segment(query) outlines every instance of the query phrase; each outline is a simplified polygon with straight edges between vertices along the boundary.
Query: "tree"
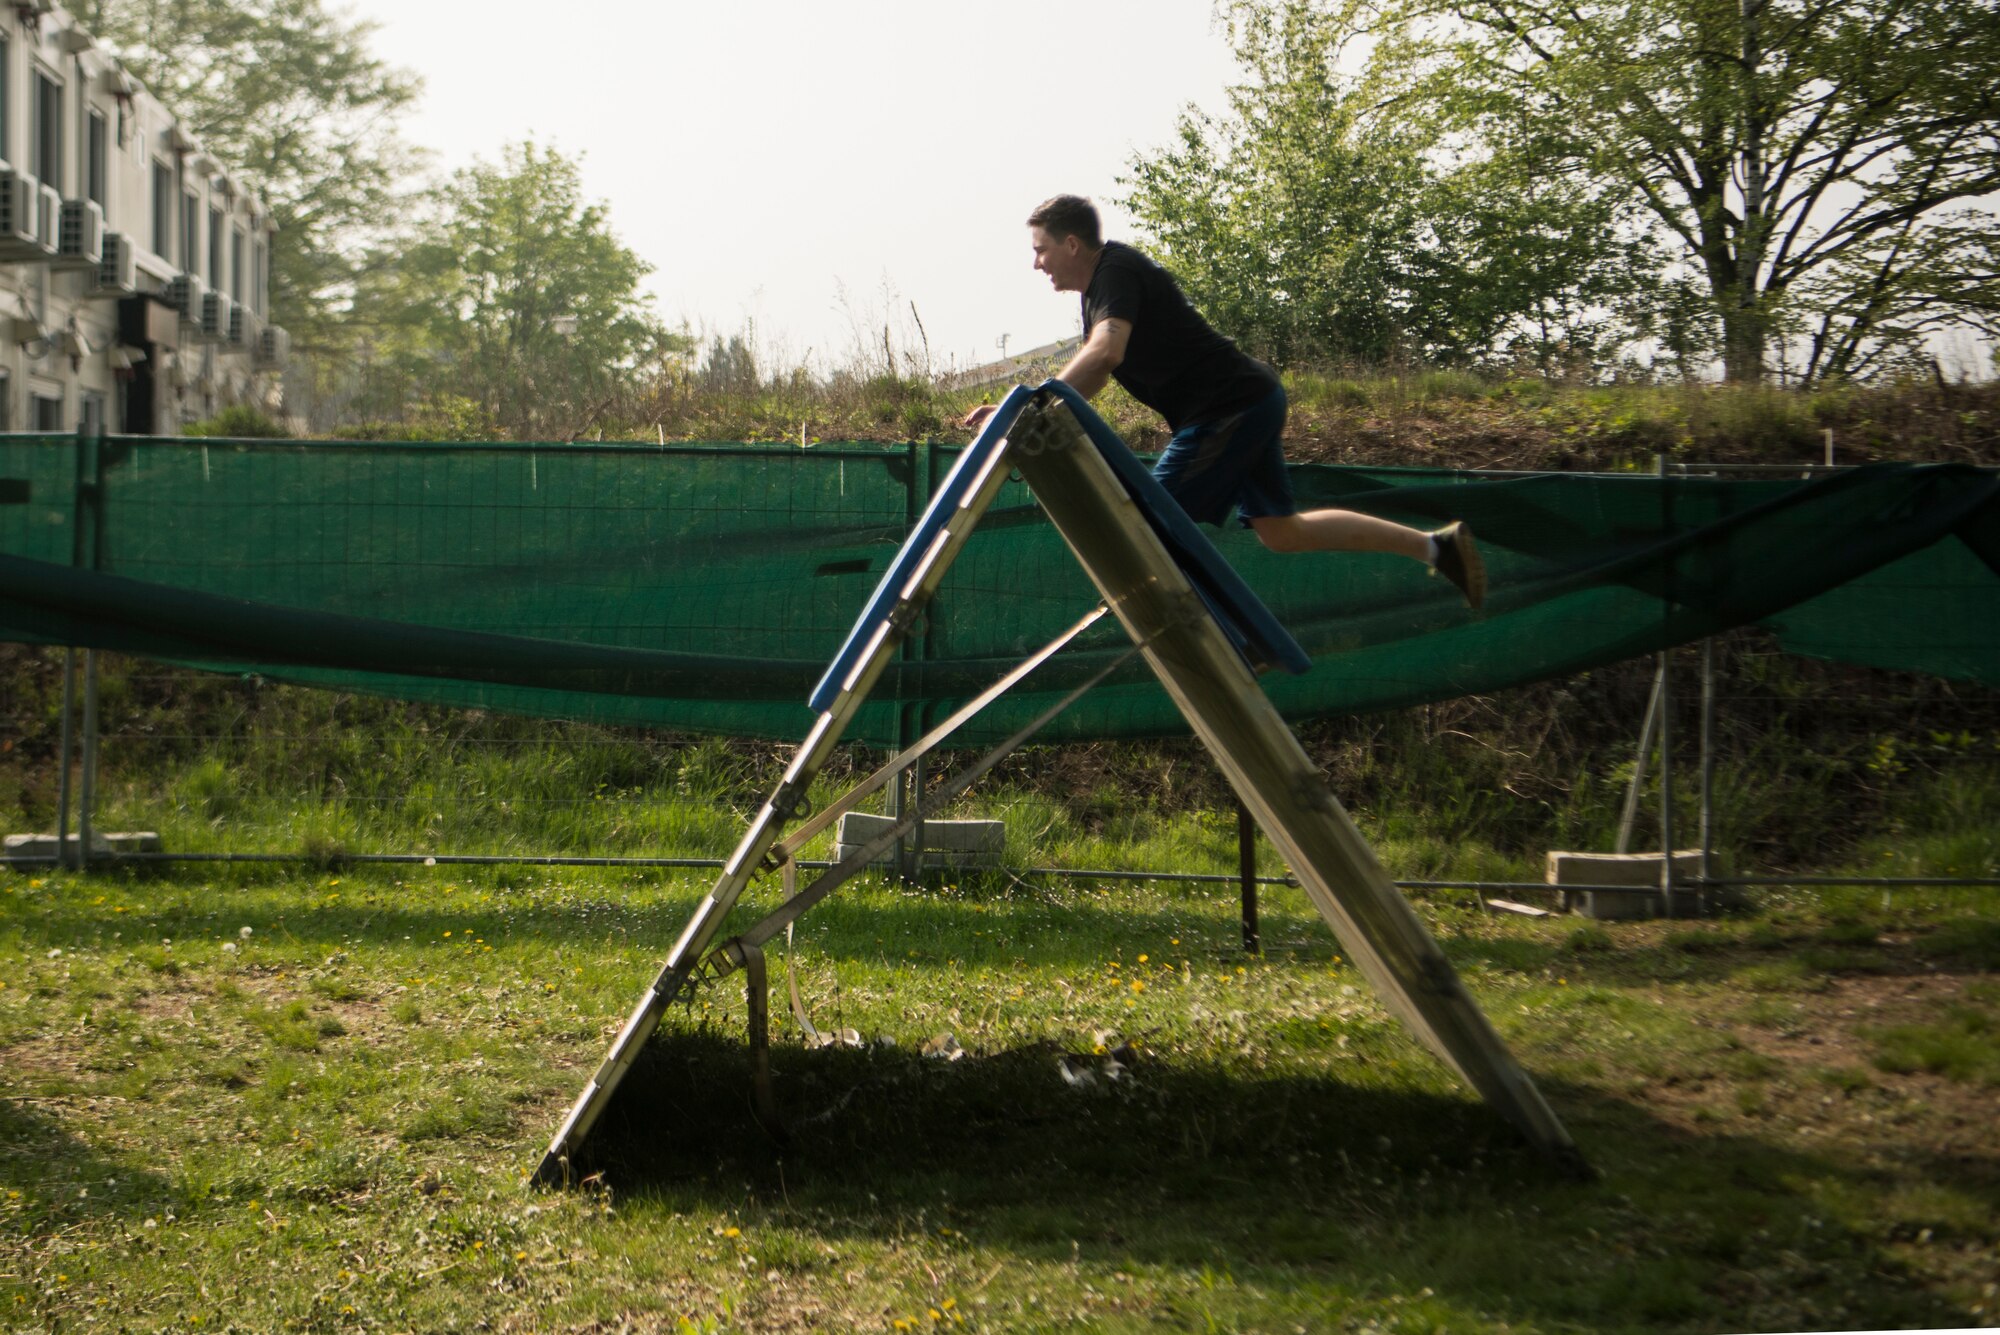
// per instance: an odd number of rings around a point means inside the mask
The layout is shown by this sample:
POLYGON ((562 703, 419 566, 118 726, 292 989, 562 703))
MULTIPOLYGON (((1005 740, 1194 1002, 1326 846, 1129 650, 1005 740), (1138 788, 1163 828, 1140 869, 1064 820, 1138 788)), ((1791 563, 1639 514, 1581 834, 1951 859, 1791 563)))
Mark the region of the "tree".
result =
POLYGON ((1373 39, 1368 76, 1380 107, 1424 106, 1474 144, 1503 144, 1525 133, 1541 144, 1543 173, 1586 190, 1615 186, 1659 222, 1677 260, 1700 279, 1721 332, 1723 369, 1731 381, 1763 379, 1775 340, 1796 338, 1806 379, 1857 375, 1949 323, 1994 332, 1994 218, 1982 199, 2000 187, 2000 9, 1990 0, 1485 0, 1338 0, 1330 8, 1298 1, 1283 8, 1309 12, 1332 33, 1373 39))
POLYGON ((601 418, 616 397, 661 359, 684 352, 688 340, 663 328, 638 287, 651 267, 615 238, 603 206, 584 201, 578 162, 530 142, 508 147, 498 165, 479 163, 458 172, 427 196, 412 235, 376 252, 360 285, 355 311, 376 358, 397 372, 385 381, 397 394, 425 399, 444 392, 469 401, 487 418, 521 438, 573 437, 601 418))
POLYGON ((1438 118, 1380 106, 1371 88, 1340 72, 1353 30, 1330 22, 1307 4, 1235 7, 1234 45, 1249 80, 1231 91, 1228 116, 1183 115, 1176 144, 1133 162, 1126 202, 1199 306, 1232 335, 1273 360, 1344 359, 1378 362, 1401 354, 1452 363, 1522 356, 1546 367, 1578 350, 1599 356, 1624 335, 1609 315, 1615 300, 1635 296, 1637 254, 1614 195, 1579 189, 1512 168, 1503 156, 1454 154, 1438 118))
POLYGON ((278 229, 270 258, 271 314, 306 348, 326 346, 352 285, 367 242, 381 231, 395 192, 416 165, 416 153, 397 136, 396 119, 421 90, 416 76, 387 66, 366 49, 372 26, 330 14, 321 0, 76 0, 71 9, 227 166, 247 176, 271 210, 278 229))

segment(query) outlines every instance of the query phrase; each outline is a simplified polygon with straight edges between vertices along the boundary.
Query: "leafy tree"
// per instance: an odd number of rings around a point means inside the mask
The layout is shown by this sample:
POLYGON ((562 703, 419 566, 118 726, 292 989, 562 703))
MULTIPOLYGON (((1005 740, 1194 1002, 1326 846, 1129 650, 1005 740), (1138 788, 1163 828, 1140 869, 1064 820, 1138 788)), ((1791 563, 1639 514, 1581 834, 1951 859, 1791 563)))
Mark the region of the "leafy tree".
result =
MULTIPOLYGON (((1532 137, 1543 175, 1585 192, 1613 186, 1657 220, 1676 260, 1700 281, 1721 332, 1724 373, 1734 381, 1762 380, 1775 345, 1798 348, 1806 379, 1860 375, 1948 324, 1995 332, 1994 221, 1987 198, 2000 186, 2000 10, 1989 0, 1390 0, 1378 8, 1369 0, 1286 0, 1277 8, 1306 14, 1333 34, 1371 37, 1369 78, 1380 108, 1425 107, 1465 141, 1490 147, 1532 137)), ((1261 15, 1274 7, 1254 0, 1241 7, 1261 15)))
MULTIPOLYGON (((1236 51, 1249 79, 1231 92, 1228 116, 1183 115, 1176 144, 1133 162, 1126 202, 1203 310, 1250 347, 1281 361, 1321 358, 1379 361, 1402 354, 1451 363, 1521 356, 1547 368, 1578 353, 1598 358, 1629 332, 1609 316, 1613 301, 1634 297, 1638 259, 1615 197, 1523 173, 1507 153, 1454 153, 1437 118, 1378 102, 1375 90, 1339 73, 1353 30, 1329 21, 1307 4, 1234 7, 1236 51)), ((1540 146, 1510 145, 1513 156, 1540 146)))
MULTIPOLYGON (((604 206, 584 201, 578 162, 529 142, 507 147, 499 164, 478 163, 456 173, 428 196, 411 235, 376 253, 355 305, 377 359, 395 372, 381 382, 391 393, 423 401, 448 393, 521 438, 574 437, 598 421, 651 368, 685 350, 688 340, 662 327, 638 286, 651 267, 614 237, 604 206)), ((399 409, 401 404, 377 404, 377 411, 399 409)))
POLYGON ((421 87, 415 75, 389 67, 367 51, 372 25, 331 13, 322 0, 72 0, 71 9, 225 164, 251 178, 279 228, 270 257, 271 313, 305 347, 324 346, 331 336, 369 238, 379 233, 397 187, 416 165, 416 154, 396 133, 397 114, 412 104, 421 87))

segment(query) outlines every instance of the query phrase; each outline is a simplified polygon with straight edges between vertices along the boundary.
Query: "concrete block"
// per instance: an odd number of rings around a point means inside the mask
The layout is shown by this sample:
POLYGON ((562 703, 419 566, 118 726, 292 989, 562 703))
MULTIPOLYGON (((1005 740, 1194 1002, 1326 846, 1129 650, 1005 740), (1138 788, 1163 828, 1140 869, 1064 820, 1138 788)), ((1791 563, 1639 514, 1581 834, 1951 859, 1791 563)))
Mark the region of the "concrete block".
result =
MULTIPOLYGON (((1607 888, 1561 890, 1564 909, 1594 919, 1639 919, 1666 916, 1660 886, 1665 856, 1659 852, 1614 854, 1550 850, 1547 854, 1545 881, 1553 887, 1584 886, 1607 888)), ((1700 850, 1677 850, 1673 855, 1676 884, 1673 908, 1674 916, 1694 916, 1704 897, 1696 894, 1696 883, 1702 871, 1700 850)), ((1704 898, 1711 909, 1740 907, 1744 901, 1741 887, 1711 887, 1704 898)), ((1722 876, 1729 874, 1723 856, 1712 853, 1710 859, 1712 874, 1722 876)))
MULTIPOLYGON (((930 868, 983 868, 999 866, 1005 844, 1005 822, 998 820, 929 820, 922 825, 924 867, 930 868)), ((836 860, 842 860, 895 825, 892 818, 850 811, 841 817, 837 829, 836 860)), ((874 866, 890 866, 894 847, 870 864, 874 866)))
MULTIPOLYGON (((44 869, 58 861, 58 841, 55 833, 6 835, 0 859, 20 871, 44 869)), ((110 860, 120 856, 141 853, 158 853, 164 850, 158 832, 107 832, 93 831, 90 846, 91 860, 110 860)), ((72 832, 62 842, 62 847, 73 861, 80 846, 80 836, 72 832)))

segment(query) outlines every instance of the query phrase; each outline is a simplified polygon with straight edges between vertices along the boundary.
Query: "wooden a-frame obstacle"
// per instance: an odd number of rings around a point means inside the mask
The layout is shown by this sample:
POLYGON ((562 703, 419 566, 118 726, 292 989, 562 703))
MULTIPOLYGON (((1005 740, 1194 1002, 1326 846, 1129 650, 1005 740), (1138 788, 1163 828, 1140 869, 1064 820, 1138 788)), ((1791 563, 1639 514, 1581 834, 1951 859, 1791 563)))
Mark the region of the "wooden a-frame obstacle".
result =
POLYGON ((1568 1133, 1476 1006, 1438 945, 1398 891, 1255 680, 1263 667, 1303 671, 1310 660, 1112 432, 1067 385, 1052 380, 1036 390, 1015 389, 956 464, 900 551, 810 701, 818 719, 614 1040, 606 1057, 554 1135, 533 1177, 549 1184, 571 1181, 573 1159, 671 1002, 698 977, 745 970, 759 1106, 770 1113, 764 944, 1136 652, 1143 656, 1367 979, 1426 1044, 1537 1146, 1572 1171, 1589 1172, 1568 1133), (785 827, 803 809, 805 792, 1012 469, 1019 471, 1102 595, 1100 606, 828 808, 782 838, 785 827), (890 828, 795 893, 796 854, 812 836, 900 772, 1108 612, 1122 623, 1133 646, 890 828), (714 946, 720 928, 750 881, 766 870, 782 875, 787 893, 782 905, 747 930, 714 946))

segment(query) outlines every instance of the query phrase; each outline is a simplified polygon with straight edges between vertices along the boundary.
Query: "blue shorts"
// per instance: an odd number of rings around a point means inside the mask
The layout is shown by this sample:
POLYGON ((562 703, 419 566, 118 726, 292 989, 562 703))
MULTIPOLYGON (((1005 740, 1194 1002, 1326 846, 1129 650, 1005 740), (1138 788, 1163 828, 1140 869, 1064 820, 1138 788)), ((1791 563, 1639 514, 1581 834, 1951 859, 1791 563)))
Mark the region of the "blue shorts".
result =
POLYGON ((1282 448, 1282 435, 1287 413, 1287 397, 1280 387, 1245 411, 1212 421, 1191 424, 1176 432, 1154 467, 1153 475, 1194 521, 1222 526, 1233 508, 1239 510, 1246 528, 1254 518, 1286 516, 1297 513, 1282 448))

